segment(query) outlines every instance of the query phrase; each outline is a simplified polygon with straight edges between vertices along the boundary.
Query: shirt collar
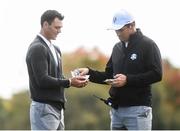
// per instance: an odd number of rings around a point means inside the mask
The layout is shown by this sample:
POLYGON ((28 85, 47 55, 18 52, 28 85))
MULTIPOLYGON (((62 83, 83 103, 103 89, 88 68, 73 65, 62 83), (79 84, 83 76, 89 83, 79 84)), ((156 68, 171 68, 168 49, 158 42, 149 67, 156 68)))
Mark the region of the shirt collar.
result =
POLYGON ((43 35, 39 33, 38 36, 42 38, 49 47, 51 46, 50 40, 49 42, 43 35))
POLYGON ((133 42, 133 43, 141 38, 143 35, 140 29, 138 28, 137 28, 135 33, 130 35, 129 42, 129 43, 133 42))

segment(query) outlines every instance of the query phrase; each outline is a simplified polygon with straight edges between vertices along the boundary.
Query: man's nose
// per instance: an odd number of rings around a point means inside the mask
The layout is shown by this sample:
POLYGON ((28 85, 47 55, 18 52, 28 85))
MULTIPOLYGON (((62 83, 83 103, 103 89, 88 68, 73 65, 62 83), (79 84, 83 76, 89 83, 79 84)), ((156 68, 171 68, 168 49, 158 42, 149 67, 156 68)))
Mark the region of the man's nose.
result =
POLYGON ((61 33, 61 29, 58 29, 57 32, 58 34, 61 33))

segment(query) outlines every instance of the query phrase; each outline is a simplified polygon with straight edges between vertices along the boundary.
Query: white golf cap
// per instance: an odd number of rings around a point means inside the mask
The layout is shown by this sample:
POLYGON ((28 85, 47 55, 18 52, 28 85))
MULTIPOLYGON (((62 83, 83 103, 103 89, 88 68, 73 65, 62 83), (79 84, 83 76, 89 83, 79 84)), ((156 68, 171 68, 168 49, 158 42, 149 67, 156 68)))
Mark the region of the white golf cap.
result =
POLYGON ((134 19, 132 15, 125 10, 121 10, 115 14, 113 18, 112 24, 110 28, 107 29, 112 30, 118 30, 122 28, 124 26, 133 22, 134 22, 134 19))

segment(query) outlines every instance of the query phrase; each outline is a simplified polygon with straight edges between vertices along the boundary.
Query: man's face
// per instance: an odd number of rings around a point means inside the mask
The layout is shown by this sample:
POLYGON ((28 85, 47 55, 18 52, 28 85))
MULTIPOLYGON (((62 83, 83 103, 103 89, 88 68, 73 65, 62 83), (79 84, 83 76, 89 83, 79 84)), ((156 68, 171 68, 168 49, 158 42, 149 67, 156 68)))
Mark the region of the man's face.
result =
POLYGON ((57 18, 55 18, 53 22, 52 20, 52 23, 50 25, 47 23, 46 29, 45 33, 46 31, 46 36, 48 40, 55 40, 57 36, 61 31, 61 29, 63 26, 62 21, 57 18))
POLYGON ((120 29, 115 31, 118 37, 121 41, 127 42, 129 38, 130 34, 130 28, 127 26, 125 26, 120 29))

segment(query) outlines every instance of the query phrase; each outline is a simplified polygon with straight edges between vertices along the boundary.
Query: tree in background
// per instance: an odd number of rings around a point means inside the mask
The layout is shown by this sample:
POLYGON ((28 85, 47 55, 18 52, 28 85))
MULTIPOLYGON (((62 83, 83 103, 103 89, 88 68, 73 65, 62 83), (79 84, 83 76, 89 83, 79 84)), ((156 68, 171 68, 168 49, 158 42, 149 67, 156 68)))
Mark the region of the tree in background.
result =
POLYGON ((1 131, 3 129, 13 130, 14 129, 18 130, 25 129, 30 129, 29 114, 29 107, 30 101, 29 96, 27 91, 23 91, 23 92, 18 93, 14 95, 13 96, 10 100, 2 100, 2 102, 0 102, 0 127, 1 131))
POLYGON ((162 82, 156 85, 157 86, 153 88, 153 104, 154 108, 153 111, 154 115, 153 122, 153 129, 176 129, 176 130, 180 129, 180 70, 175 68, 170 64, 168 60, 164 60, 163 63, 163 78, 162 82))

